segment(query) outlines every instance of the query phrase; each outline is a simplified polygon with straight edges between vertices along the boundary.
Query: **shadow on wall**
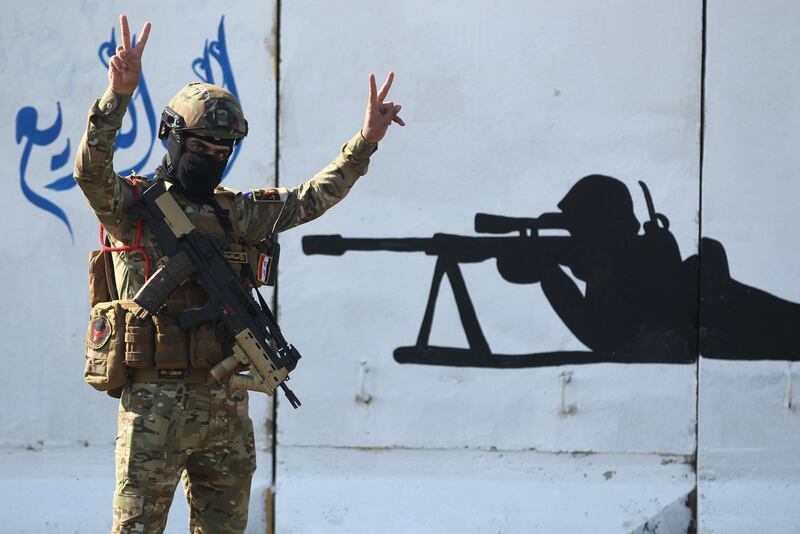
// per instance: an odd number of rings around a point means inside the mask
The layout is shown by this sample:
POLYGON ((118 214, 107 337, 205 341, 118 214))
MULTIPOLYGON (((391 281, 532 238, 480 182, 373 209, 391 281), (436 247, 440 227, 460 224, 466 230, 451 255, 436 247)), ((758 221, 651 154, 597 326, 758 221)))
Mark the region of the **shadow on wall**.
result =
POLYGON ((466 236, 437 233, 431 238, 344 238, 338 235, 312 235, 302 237, 305 254, 341 255, 348 251, 422 252, 437 257, 430 293, 416 345, 396 348, 394 356, 399 363, 476 367, 515 368, 608 362, 625 363, 691 363, 697 361, 699 337, 699 353, 708 358, 797 360, 800 352, 800 305, 731 279, 726 254, 721 242, 702 237, 699 254, 683 260, 666 216, 656 212, 647 186, 640 182, 650 217, 642 226, 634 214, 631 193, 623 182, 609 176, 591 175, 578 180, 558 205, 560 211, 533 218, 515 218, 477 213, 474 231, 495 236, 466 236), (493 354, 483 333, 459 266, 463 263, 480 262, 495 258, 502 278, 516 284, 538 284, 557 315, 577 339, 591 351, 562 351, 515 355, 493 354), (445 275, 452 287, 469 348, 430 346, 429 340, 438 292, 445 275), (586 284, 584 293, 565 271, 564 266, 586 284), (556 231, 564 235, 539 235, 556 231))

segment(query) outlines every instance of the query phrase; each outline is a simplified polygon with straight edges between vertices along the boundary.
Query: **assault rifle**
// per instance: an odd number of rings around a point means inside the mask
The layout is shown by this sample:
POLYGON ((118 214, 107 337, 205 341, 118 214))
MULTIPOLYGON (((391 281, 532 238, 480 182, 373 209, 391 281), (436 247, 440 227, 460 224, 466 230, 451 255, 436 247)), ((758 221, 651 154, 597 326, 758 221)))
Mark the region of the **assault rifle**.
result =
POLYGON ((300 355, 293 345, 287 343, 268 307, 261 308, 222 254, 230 246, 225 240, 198 232, 161 181, 156 181, 142 195, 134 209, 134 214, 145 223, 153 235, 165 258, 161 266, 150 278, 135 296, 134 301, 149 314, 155 314, 170 294, 184 281, 194 279, 210 297, 204 307, 187 310, 178 315, 178 323, 184 329, 205 321, 221 321, 233 335, 233 353, 210 370, 212 377, 222 384, 227 380, 231 387, 263 392, 271 395, 279 385, 294 408, 301 404, 285 383, 289 372, 295 368, 300 355), (251 374, 240 374, 236 372, 242 366, 249 367, 251 374), (272 341, 278 349, 273 351, 272 341))

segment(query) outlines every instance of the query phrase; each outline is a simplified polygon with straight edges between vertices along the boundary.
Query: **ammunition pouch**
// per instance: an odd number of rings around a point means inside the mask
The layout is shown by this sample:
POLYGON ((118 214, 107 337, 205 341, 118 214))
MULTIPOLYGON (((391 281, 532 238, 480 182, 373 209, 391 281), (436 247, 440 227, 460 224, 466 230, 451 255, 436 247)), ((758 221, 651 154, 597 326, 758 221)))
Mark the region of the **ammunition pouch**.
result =
POLYGON ((153 367, 155 350, 154 343, 154 326, 152 321, 149 317, 143 319, 128 311, 125 321, 125 365, 134 368, 146 368, 153 367))
POLYGON ((176 315, 164 314, 160 313, 152 317, 155 328, 155 350, 154 359, 155 367, 161 369, 178 369, 187 367, 189 362, 188 355, 188 338, 187 333, 179 326, 176 315))
POLYGON ((86 339, 84 378, 86 382, 99 391, 106 391, 110 396, 118 398, 127 382, 127 374, 125 364, 126 342, 126 319, 134 309, 138 309, 138 305, 131 301, 116 300, 108 302, 101 302, 94 305, 90 313, 86 339))
POLYGON ((107 392, 111 397, 119 398, 131 372, 141 369, 184 369, 190 367, 209 370, 223 359, 224 328, 219 323, 203 323, 193 326, 187 334, 178 324, 177 315, 168 312, 143 319, 136 312, 141 308, 132 301, 115 300, 96 304, 91 310, 86 338, 84 380, 95 389, 107 392))
POLYGON ((160 369, 181 369, 192 367, 203 369, 211 368, 223 359, 224 328, 221 323, 211 322, 196 324, 187 331, 180 326, 178 317, 184 310, 203 306, 208 298, 198 285, 190 282, 183 285, 176 289, 155 315, 142 319, 130 313, 126 321, 126 341, 125 364, 129 367, 141 369, 155 368, 160 369))

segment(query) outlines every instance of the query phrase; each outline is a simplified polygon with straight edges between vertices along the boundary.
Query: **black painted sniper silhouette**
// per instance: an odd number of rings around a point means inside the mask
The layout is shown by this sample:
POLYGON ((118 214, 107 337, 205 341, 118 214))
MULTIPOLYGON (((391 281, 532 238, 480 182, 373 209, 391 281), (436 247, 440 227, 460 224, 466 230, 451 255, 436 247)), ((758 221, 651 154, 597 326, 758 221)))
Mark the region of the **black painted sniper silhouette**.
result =
POLYGON ((541 280, 542 290, 556 313, 579 341, 597 353, 609 352, 634 361, 656 361, 687 362, 696 359, 696 343, 697 269, 688 268, 683 264, 677 243, 669 230, 669 221, 665 216, 656 213, 644 187, 651 219, 644 224, 644 233, 640 235, 640 224, 633 211, 633 202, 628 188, 620 181, 607 176, 590 175, 577 182, 558 205, 562 227, 570 233, 572 246, 547 269, 541 280), (559 266, 568 266, 576 277, 586 282, 585 295, 581 293, 574 281, 559 266))
MULTIPOLYGON (((800 361, 800 304, 786 300, 759 289, 749 286, 731 278, 727 256, 721 242, 703 237, 700 243, 701 300, 700 309, 700 352, 702 356, 710 358, 736 360, 779 360, 800 361)), ((697 264, 697 256, 691 256, 686 263, 697 264)))
POLYGON ((349 250, 409 252, 422 252, 437 257, 430 293, 416 345, 396 348, 393 355, 399 363, 479 367, 513 368, 608 362, 625 363, 695 363, 698 353, 710 358, 800 360, 800 305, 731 279, 722 243, 702 237, 699 254, 683 260, 666 216, 656 212, 647 186, 640 181, 650 217, 642 226, 634 214, 631 193, 622 181, 605 175, 588 175, 577 182, 558 205, 559 212, 543 214, 537 218, 515 218, 477 213, 475 220, 476 233, 503 235, 499 237, 436 234, 431 238, 343 238, 337 235, 303 237, 303 249, 306 254, 340 255, 349 250), (540 283, 547 300, 568 329, 590 351, 558 351, 508 355, 492 353, 480 325, 458 265, 483 261, 496 258, 499 274, 509 282, 520 284, 540 283), (450 280, 469 348, 431 346, 429 340, 438 292, 445 275, 450 280), (569 235, 539 235, 541 230, 565 230, 569 235), (586 283, 583 293, 564 269, 586 283))

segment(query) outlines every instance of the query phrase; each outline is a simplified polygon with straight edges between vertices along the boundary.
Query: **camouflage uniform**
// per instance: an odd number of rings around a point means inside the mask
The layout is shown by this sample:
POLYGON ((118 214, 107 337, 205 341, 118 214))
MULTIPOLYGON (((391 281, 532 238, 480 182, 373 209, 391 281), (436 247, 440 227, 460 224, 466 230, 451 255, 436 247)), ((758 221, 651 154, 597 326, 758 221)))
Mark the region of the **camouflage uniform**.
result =
MULTIPOLYGON (((116 444, 116 490, 114 496, 114 532, 162 532, 175 486, 182 476, 191 512, 190 529, 194 532, 242 532, 246 525, 251 477, 256 468, 252 422, 248 416, 246 392, 230 390, 227 386, 178 382, 172 383, 129 382, 122 395, 119 411, 119 429, 116 444)), ((256 189, 244 194, 225 188, 218 188, 214 196, 226 196, 232 203, 231 221, 243 238, 254 242, 274 231, 283 231, 316 218, 344 197, 358 178, 367 172, 369 157, 377 149, 358 133, 344 145, 335 160, 307 182, 295 188, 256 189)), ((117 247, 132 243, 136 234, 136 222, 125 213, 135 199, 134 178, 117 176, 112 165, 114 142, 130 97, 115 94, 109 88, 90 110, 88 128, 78 150, 74 175, 88 202, 107 232, 112 246, 117 247)), ((145 263, 139 251, 113 253, 114 267, 119 299, 131 299, 144 283, 145 263)), ((192 222, 199 228, 207 227, 210 220, 217 224, 216 215, 210 206, 196 204, 175 191, 174 196, 192 222)), ((141 242, 155 266, 160 256, 146 227, 141 242)))

